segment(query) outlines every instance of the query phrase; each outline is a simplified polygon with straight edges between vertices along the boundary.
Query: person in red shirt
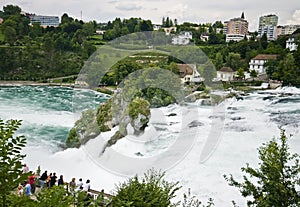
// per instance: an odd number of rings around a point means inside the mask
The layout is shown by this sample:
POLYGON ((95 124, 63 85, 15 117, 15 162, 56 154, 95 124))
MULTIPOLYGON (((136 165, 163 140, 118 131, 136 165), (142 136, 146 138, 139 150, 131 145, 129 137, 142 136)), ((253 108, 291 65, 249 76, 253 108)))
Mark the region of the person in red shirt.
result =
POLYGON ((35 176, 36 178, 35 173, 32 174, 32 175, 28 177, 28 183, 30 184, 31 188, 31 193, 34 194, 35 192, 35 187, 36 189, 35 182, 35 176))

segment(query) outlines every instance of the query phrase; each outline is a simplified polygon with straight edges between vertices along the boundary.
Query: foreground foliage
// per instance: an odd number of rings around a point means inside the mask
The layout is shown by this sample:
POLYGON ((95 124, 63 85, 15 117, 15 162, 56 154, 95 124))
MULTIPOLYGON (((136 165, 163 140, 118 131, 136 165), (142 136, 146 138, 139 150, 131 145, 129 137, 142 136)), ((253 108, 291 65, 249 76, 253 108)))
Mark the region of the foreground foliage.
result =
POLYGON ((27 175, 22 173, 22 159, 26 156, 21 153, 22 148, 26 146, 26 140, 24 136, 14 136, 14 134, 21 124, 21 121, 15 120, 9 120, 5 122, 0 118, 0 198, 2 202, 2 207, 8 206, 7 201, 7 196, 9 196, 13 190, 17 187, 19 183, 23 183, 23 181, 27 179, 27 175))
POLYGON ((247 176, 243 176, 243 182, 239 182, 234 179, 232 175, 223 177, 229 182, 229 185, 238 187, 243 197, 250 197, 247 203, 250 206, 264 207, 267 206, 286 207, 291 206, 293 207, 300 206, 300 193, 299 189, 300 181, 300 174, 299 155, 290 153, 287 141, 288 139, 283 129, 281 135, 278 139, 274 139, 269 142, 262 145, 259 149, 259 158, 261 161, 259 164, 259 168, 255 169, 250 167, 248 163, 247 166, 242 168, 242 171, 249 175, 247 176))
POLYGON ((112 206, 115 207, 121 206, 150 207, 150 206, 165 207, 176 206, 177 204, 172 203, 171 199, 175 197, 175 193, 181 188, 178 186, 178 182, 174 183, 164 180, 165 173, 159 172, 155 172, 154 170, 150 170, 146 173, 145 173, 143 179, 136 176, 123 183, 120 183, 116 190, 116 196, 112 200, 112 206))

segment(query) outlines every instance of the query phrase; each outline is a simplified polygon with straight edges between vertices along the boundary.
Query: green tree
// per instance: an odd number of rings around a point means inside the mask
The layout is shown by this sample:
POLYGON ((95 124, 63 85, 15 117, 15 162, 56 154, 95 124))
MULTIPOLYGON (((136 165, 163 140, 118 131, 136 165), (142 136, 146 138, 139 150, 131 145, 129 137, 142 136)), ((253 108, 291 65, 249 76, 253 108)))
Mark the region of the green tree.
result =
POLYGON ((258 75, 256 70, 251 70, 250 73, 250 77, 252 77, 252 81, 256 76, 257 78, 257 74, 258 75))
POLYGON ((42 207, 69 207, 75 202, 75 198, 73 195, 69 195, 66 189, 62 186, 53 186, 52 188, 46 189, 41 193, 37 194, 37 206, 42 207))
POLYGON ((19 183, 23 183, 23 181, 27 179, 27 175, 22 173, 22 161, 25 156, 21 152, 22 148, 26 146, 26 140, 24 136, 14 136, 14 134, 21 124, 21 121, 17 120, 9 120, 5 122, 0 118, 0 196, 2 203, 2 207, 7 206, 7 196, 10 195, 13 190, 17 187, 19 183))
POLYGON ((17 6, 13 5, 6 5, 8 6, 4 6, 3 9, 3 13, 4 19, 6 19, 10 16, 15 15, 17 15, 21 13, 21 8, 17 6))
POLYGON ((237 77, 238 77, 243 80, 245 77, 244 69, 240 68, 237 70, 237 77))
POLYGON ((240 55, 241 54, 230 52, 226 58, 226 66, 231 67, 232 69, 236 71, 237 70, 242 67, 243 67, 243 62, 240 55))
POLYGON ((292 54, 290 52, 284 59, 280 61, 279 66, 279 67, 281 70, 283 75, 282 80, 283 80, 285 84, 292 84, 296 83, 297 77, 297 73, 296 69, 297 69, 295 62, 295 60, 292 54))
POLYGON ((271 79, 276 80, 282 80, 282 73, 280 69, 279 68, 279 61, 277 60, 268 60, 264 65, 266 68, 266 72, 270 77, 271 79))
POLYGON ((16 34, 16 30, 13 27, 7 26, 4 31, 4 37, 5 41, 11 45, 13 45, 15 41, 17 38, 16 34))
POLYGON ((145 173, 143 178, 138 178, 138 176, 129 179, 129 180, 119 184, 116 189, 116 196, 112 200, 112 206, 121 206, 149 207, 154 206, 161 207, 170 207, 179 205, 170 201, 175 197, 175 193, 181 188, 178 186, 178 182, 174 183, 166 181, 164 178, 165 173, 157 172, 153 170, 150 170, 146 173, 145 173))
POLYGON ((299 192, 300 179, 299 172, 300 174, 299 155, 297 154, 291 154, 289 151, 288 140, 284 130, 281 130, 280 138, 274 139, 264 144, 258 149, 260 162, 257 169, 251 168, 248 163, 247 166, 242 168, 243 172, 247 173, 250 177, 243 175, 244 182, 237 182, 231 174, 228 178, 225 174, 225 178, 229 183, 229 185, 238 187, 243 197, 252 197, 252 199, 247 201, 248 206, 255 206, 260 207, 273 206, 275 207, 300 206, 300 190, 299 192))
POLYGON ((264 33, 260 39, 259 42, 262 48, 262 49, 266 49, 268 46, 268 41, 266 33, 264 33))
POLYGON ((216 55, 216 57, 214 61, 213 61, 215 66, 217 70, 221 69, 223 65, 223 57, 221 53, 219 51, 216 55))
POLYGON ((221 39, 219 38, 218 34, 217 34, 214 32, 213 32, 209 34, 208 44, 220 44, 221 43, 221 39))

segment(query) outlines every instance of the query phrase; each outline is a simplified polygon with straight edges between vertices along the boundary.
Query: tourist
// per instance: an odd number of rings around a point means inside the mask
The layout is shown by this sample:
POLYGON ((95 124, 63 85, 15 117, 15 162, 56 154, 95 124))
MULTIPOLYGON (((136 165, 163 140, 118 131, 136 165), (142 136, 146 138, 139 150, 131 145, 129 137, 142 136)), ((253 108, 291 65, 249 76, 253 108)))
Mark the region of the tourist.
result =
POLYGON ((57 177, 55 172, 54 174, 53 172, 53 174, 50 181, 50 187, 53 187, 55 185, 57 177))
POLYGON ((22 197, 23 193, 24 190, 23 185, 19 184, 18 189, 17 187, 18 192, 18 196, 21 197, 22 197))
POLYGON ((52 173, 50 173, 47 178, 46 181, 46 186, 49 187, 50 187, 50 183, 52 175, 52 173))
POLYGON ((43 188, 48 176, 47 173, 47 171, 45 171, 41 176, 39 179, 40 187, 42 190, 43 188))
POLYGON ((63 175, 60 175, 60 177, 58 181, 58 186, 64 185, 63 175))
POLYGON ((23 166, 23 172, 24 174, 29 172, 29 168, 25 163, 23 166))
POLYGON ((90 180, 88 179, 83 187, 83 191, 89 192, 90 188, 90 180))
POLYGON ((70 192, 74 192, 76 187, 76 183, 75 180, 77 179, 73 178, 72 177, 71 183, 70 181, 69 186, 70 192))
POLYGON ((77 187, 75 191, 78 191, 83 189, 83 185, 82 178, 80 178, 78 184, 77 182, 77 187))
POLYGON ((36 185, 35 184, 35 179, 36 177, 34 172, 32 175, 28 177, 28 181, 31 187, 31 193, 34 194, 35 192, 36 185))
MULTIPOLYGON (((31 196, 31 186, 28 181, 25 186, 25 195, 27 196, 31 196)), ((25 180, 25 182, 26 182, 26 181, 25 180)))

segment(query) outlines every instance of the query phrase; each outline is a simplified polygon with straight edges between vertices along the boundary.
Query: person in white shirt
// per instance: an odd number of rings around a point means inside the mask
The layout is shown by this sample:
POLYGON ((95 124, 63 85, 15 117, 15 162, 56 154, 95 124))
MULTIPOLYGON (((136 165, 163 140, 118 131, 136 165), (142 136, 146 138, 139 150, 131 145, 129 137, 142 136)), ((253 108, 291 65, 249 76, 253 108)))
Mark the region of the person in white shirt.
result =
POLYGON ((88 191, 90 190, 90 181, 89 178, 86 182, 86 183, 83 187, 83 191, 89 192, 88 191))
POLYGON ((83 189, 83 185, 82 178, 80 178, 78 183, 77 183, 75 191, 77 191, 75 192, 79 191, 83 189))

